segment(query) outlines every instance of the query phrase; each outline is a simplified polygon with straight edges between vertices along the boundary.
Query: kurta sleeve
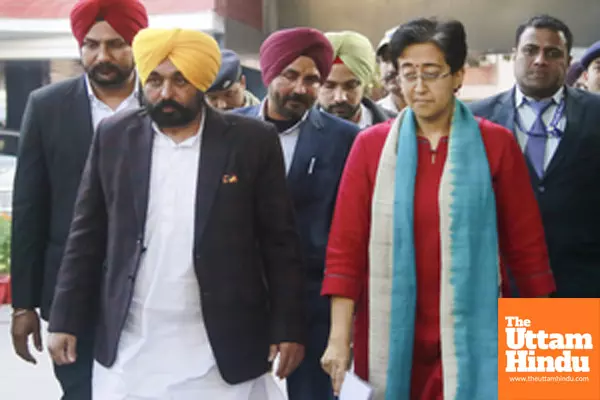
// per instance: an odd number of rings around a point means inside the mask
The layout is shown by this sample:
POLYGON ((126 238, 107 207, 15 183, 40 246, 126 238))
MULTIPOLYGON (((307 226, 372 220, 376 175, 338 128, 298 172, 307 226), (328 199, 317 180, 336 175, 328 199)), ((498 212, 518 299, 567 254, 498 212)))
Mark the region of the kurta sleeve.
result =
POLYGON ((549 264, 549 260, 540 211, 530 182, 528 169, 520 148, 515 140, 509 132, 497 132, 508 136, 502 148, 502 153, 495 182, 497 207, 499 239, 500 251, 503 263, 508 269, 521 297, 539 297, 548 295, 555 291, 555 282, 549 264))
POLYGON ((350 298, 357 302, 367 277, 368 250, 370 223, 371 197, 372 186, 369 179, 367 164, 368 159, 365 149, 365 134, 359 134, 349 154, 341 180, 327 248, 325 277, 323 281, 322 294, 350 298))

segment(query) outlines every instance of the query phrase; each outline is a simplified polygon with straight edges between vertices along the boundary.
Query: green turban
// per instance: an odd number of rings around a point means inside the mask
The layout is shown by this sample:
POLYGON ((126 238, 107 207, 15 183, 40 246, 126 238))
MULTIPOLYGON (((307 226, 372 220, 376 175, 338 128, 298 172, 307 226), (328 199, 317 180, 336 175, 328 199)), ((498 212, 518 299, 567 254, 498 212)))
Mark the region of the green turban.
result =
POLYGON ((330 32, 325 35, 331 43, 334 50, 334 58, 338 63, 338 59, 349 68, 352 73, 358 78, 363 85, 367 85, 371 83, 376 72, 376 56, 374 48, 368 38, 359 33, 351 31, 344 31, 340 32, 330 32))

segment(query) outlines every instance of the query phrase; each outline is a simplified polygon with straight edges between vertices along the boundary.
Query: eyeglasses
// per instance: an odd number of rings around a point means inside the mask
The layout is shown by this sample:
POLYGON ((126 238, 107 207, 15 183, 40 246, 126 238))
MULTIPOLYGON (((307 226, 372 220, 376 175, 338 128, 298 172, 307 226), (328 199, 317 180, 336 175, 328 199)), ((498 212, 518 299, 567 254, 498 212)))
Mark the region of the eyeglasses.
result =
POLYGON ((400 80, 406 83, 413 84, 417 83, 419 78, 425 83, 432 83, 439 80, 451 75, 451 71, 443 72, 438 71, 434 72, 424 72, 420 73, 413 71, 401 71, 399 75, 400 80))

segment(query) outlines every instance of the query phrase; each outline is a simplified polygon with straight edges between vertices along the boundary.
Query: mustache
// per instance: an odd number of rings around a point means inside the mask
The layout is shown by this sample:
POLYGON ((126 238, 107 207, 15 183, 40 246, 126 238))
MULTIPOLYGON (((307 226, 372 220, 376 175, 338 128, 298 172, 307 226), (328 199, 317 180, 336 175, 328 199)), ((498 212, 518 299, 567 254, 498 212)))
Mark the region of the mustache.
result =
POLYGON ((313 99, 308 95, 304 95, 293 93, 289 95, 288 95, 283 98, 283 102, 284 104, 290 101, 300 102, 308 107, 312 106, 313 99))
POLYGON ((96 65, 92 67, 91 72, 94 74, 104 74, 113 72, 120 73, 121 69, 116 65, 112 63, 108 62, 104 62, 102 63, 96 64, 96 65))
POLYGON ((154 111, 163 112, 164 114, 164 109, 168 107, 172 108, 177 112, 181 113, 186 112, 187 108, 181 104, 173 100, 167 99, 168 100, 163 100, 156 104, 151 106, 151 107, 154 111))
POLYGON ((346 102, 342 102, 338 103, 335 103, 329 106, 328 109, 329 111, 334 110, 341 109, 345 111, 349 112, 353 111, 355 107, 346 102))

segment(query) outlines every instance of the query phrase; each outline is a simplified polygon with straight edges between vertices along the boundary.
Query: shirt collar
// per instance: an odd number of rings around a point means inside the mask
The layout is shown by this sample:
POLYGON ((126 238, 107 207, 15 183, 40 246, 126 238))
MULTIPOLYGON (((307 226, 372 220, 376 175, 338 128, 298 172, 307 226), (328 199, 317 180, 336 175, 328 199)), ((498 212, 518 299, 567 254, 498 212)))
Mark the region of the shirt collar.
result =
MULTIPOLYGON (((526 102, 534 100, 533 99, 525 96, 518 86, 515 86, 515 103, 518 109, 527 103, 526 102)), ((559 104, 563 98, 564 94, 564 86, 561 86, 555 93, 551 98, 553 99, 555 104, 559 104)))
POLYGON ((373 114, 371 110, 363 104, 362 103, 360 104, 361 108, 361 116, 358 125, 361 129, 365 129, 373 124, 373 114))
MULTIPOLYGON (((88 97, 92 102, 102 102, 95 94, 89 78, 88 74, 85 74, 85 81, 88 97)), ((133 97, 137 97, 139 93, 139 88, 137 72, 134 72, 135 76, 135 84, 132 93, 126 98, 128 99, 133 97)))
MULTIPOLYGON (((291 132, 298 128, 308 117, 310 111, 310 107, 304 114, 300 120, 293 126, 284 132, 279 133, 281 134, 286 134, 291 132)), ((265 116, 267 104, 267 100, 266 98, 261 101, 261 102, 259 106, 259 111, 258 118, 264 121, 265 121, 265 116)))

